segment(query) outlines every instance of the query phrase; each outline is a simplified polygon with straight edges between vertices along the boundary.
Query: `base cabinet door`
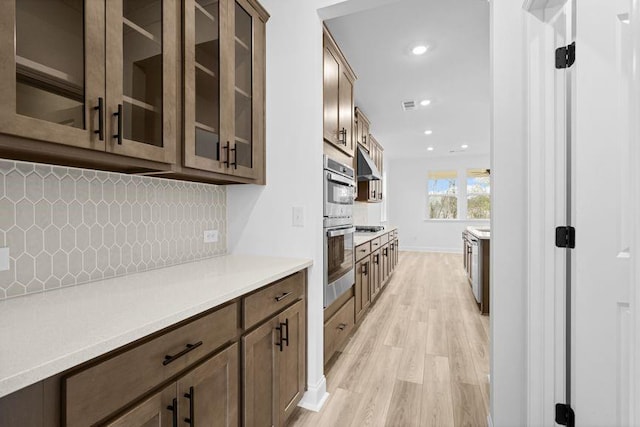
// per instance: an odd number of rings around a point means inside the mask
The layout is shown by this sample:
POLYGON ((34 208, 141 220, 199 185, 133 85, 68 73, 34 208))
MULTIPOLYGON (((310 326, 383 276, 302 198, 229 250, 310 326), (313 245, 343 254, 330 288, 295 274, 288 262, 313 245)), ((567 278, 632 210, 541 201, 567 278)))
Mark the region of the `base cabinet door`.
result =
POLYGON ((148 427, 152 426, 163 427, 172 427, 178 424, 178 404, 176 394, 176 384, 173 383, 132 408, 111 422, 106 425, 109 427, 148 427))
POLYGON ((383 285, 384 285, 390 273, 389 265, 390 257, 389 244, 385 244, 381 249, 382 253, 381 272, 381 281, 383 285))
POLYGON ((355 266, 356 275, 355 282, 355 321, 358 322, 364 313, 369 304, 370 300, 370 255, 357 262, 355 266))
POLYGON ((305 390, 306 378, 306 309, 304 300, 300 300, 281 313, 268 320, 252 332, 243 337, 243 358, 244 372, 243 376, 244 412, 243 426, 283 426, 296 407, 305 390))
POLYGON ((306 331, 306 324, 305 303, 301 300, 288 309, 279 316, 280 327, 283 331, 282 339, 284 343, 283 349, 278 355, 280 360, 278 373, 279 377, 279 403, 280 425, 284 425, 286 421, 293 412, 305 391, 306 375, 305 363, 306 331))
POLYGON ((239 384, 238 355, 238 343, 209 359, 178 380, 177 385, 179 404, 179 424, 186 425, 199 425, 215 427, 238 427, 239 384))
POLYGON ((279 419, 277 415, 278 389, 277 384, 278 354, 281 343, 279 318, 274 317, 252 332, 243 337, 243 365, 244 376, 243 380, 244 400, 244 410, 243 425, 249 427, 265 426, 269 427, 279 425, 279 419))
POLYGON ((378 294, 380 290, 381 284, 381 269, 380 271, 381 263, 381 250, 377 250, 371 254, 371 271, 370 275, 371 301, 374 301, 378 294))

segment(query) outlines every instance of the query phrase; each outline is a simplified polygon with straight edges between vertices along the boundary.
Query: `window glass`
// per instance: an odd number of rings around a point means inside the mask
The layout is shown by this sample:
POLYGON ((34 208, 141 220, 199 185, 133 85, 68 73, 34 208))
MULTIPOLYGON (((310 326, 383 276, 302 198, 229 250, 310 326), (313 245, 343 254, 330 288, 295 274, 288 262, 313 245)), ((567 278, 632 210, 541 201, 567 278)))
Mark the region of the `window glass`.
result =
POLYGON ((487 169, 469 169, 467 172, 467 219, 489 219, 491 210, 490 201, 490 171, 487 169))
POLYGON ((458 219, 457 182, 457 173, 454 171, 431 171, 428 176, 428 218, 435 219, 458 219))

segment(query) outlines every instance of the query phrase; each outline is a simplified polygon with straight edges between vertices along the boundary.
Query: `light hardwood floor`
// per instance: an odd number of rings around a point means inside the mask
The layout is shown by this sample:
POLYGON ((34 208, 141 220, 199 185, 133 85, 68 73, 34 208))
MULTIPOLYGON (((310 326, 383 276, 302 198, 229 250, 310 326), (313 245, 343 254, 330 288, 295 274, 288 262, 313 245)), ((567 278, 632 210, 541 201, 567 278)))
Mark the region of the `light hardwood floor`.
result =
POLYGON ((461 256, 452 254, 401 252, 396 270, 385 288, 341 353, 336 356, 326 371, 329 398, 321 412, 317 413, 298 408, 288 425, 297 427, 370 426, 456 426, 486 426, 489 400, 489 318, 480 314, 465 276, 461 256))

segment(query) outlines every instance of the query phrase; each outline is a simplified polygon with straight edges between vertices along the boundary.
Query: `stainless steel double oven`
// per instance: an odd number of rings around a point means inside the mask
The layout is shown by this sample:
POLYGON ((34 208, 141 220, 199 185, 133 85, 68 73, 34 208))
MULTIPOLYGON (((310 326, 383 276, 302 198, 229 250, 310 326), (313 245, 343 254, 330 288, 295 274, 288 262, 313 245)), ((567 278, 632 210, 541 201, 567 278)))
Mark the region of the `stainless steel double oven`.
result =
POLYGON ((354 169, 324 156, 324 225, 324 307, 327 307, 354 284, 355 277, 354 272, 354 238, 355 228, 353 224, 353 209, 355 190, 354 169))

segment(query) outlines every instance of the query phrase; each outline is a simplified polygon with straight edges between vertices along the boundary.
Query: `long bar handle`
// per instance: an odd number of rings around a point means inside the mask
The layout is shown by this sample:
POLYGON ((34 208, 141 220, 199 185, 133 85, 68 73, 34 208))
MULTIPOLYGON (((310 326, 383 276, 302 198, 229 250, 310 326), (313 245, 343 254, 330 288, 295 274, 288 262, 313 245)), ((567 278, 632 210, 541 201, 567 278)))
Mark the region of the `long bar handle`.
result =
POLYGON ((185 348, 185 349, 174 355, 165 355, 165 358, 162 364, 165 366, 173 362, 179 358, 183 356, 192 351, 203 344, 203 341, 200 341, 194 344, 187 344, 185 348))
POLYGON ((275 297, 275 301, 278 302, 279 302, 286 298, 293 293, 291 292, 287 292, 275 297))
POLYGON ((172 413, 172 425, 173 427, 177 427, 178 419, 177 421, 178 411, 178 407, 177 398, 173 398, 172 403, 171 405, 167 406, 167 409, 171 411, 172 413))
POLYGON ((98 99, 98 105, 94 108, 98 113, 98 129, 94 131, 94 133, 99 135, 99 139, 100 141, 104 141, 104 100, 101 96, 98 99))
POLYGON ((185 393, 184 396, 185 398, 189 399, 189 416, 188 418, 184 418, 184 422, 188 424, 193 427, 195 427, 195 413, 194 409, 195 403, 195 390, 193 386, 192 385, 189 389, 189 393, 185 393))
POLYGON ((117 139, 117 143, 122 146, 122 141, 123 137, 122 133, 123 125, 123 108, 122 104, 118 104, 117 110, 118 111, 112 114, 116 117, 117 117, 117 133, 112 137, 117 139))

